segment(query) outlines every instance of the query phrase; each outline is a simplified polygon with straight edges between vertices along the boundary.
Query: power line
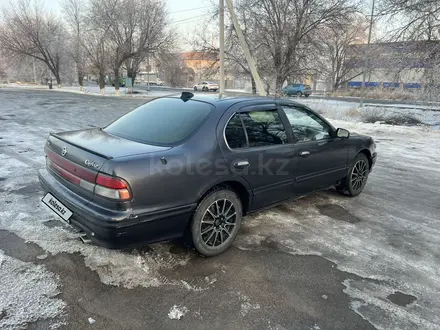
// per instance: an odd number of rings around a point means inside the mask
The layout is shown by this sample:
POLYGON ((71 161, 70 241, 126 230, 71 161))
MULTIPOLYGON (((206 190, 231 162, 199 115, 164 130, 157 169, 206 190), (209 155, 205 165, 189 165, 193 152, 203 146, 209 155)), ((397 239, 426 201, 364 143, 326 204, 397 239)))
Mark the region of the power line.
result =
POLYGON ((192 17, 189 18, 183 19, 169 23, 172 24, 178 23, 180 22, 192 20, 203 17, 206 17, 206 15, 201 15, 192 17))
POLYGON ((200 7, 188 9, 182 10, 172 12, 168 13, 170 14, 185 12, 195 10, 207 8, 212 6, 202 6, 204 7, 200 7))

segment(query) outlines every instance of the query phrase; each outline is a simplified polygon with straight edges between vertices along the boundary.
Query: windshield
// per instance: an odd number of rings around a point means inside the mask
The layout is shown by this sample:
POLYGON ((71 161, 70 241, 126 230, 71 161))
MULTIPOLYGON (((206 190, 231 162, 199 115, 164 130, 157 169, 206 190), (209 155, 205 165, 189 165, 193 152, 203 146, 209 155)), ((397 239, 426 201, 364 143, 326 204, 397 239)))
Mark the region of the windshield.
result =
POLYGON ((160 98, 147 103, 120 118, 105 128, 105 132, 131 140, 156 145, 174 145, 183 140, 193 132, 202 122, 214 108, 212 105, 203 102, 188 100, 185 101, 179 98, 160 98))

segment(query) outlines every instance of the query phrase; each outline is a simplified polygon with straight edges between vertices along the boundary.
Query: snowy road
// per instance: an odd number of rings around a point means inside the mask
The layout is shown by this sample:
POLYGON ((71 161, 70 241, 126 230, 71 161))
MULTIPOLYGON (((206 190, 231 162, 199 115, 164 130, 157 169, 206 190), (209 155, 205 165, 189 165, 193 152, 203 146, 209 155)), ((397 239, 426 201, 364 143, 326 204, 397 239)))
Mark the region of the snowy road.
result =
POLYGON ((343 197, 331 191, 320 193, 247 217, 234 247, 219 257, 207 259, 200 257, 176 243, 157 244, 127 251, 113 251, 80 243, 77 236, 39 202, 42 195, 37 179, 37 169, 44 167, 43 145, 48 132, 104 125, 144 101, 139 99, 122 99, 55 92, 0 89, 0 329, 46 329, 50 328, 83 329, 87 327, 98 329, 334 329, 440 329, 440 131, 422 127, 398 127, 331 120, 335 126, 370 135, 376 139, 379 159, 363 194, 353 199, 343 197))

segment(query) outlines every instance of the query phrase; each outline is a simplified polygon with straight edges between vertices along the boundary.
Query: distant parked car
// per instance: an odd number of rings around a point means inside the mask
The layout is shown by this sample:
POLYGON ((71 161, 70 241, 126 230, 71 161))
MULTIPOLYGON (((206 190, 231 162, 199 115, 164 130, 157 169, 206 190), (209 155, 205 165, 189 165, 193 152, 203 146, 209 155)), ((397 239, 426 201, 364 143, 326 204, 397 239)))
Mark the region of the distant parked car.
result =
POLYGON ((157 80, 149 81, 150 82, 145 82, 145 83, 150 85, 151 86, 163 86, 163 82, 158 79, 157 80))
POLYGON ((311 85, 299 84, 291 84, 283 88, 283 93, 287 96, 295 96, 299 97, 304 95, 306 97, 310 96, 312 92, 310 86, 311 85))
POLYGON ((207 92, 208 91, 212 91, 216 92, 219 88, 217 84, 218 83, 205 81, 199 83, 194 86, 194 91, 198 91, 198 90, 207 92))
MULTIPOLYGON (((121 87, 125 87, 126 83, 125 78, 120 78, 119 81, 119 86, 121 87)), ((115 87, 115 83, 113 80, 112 85, 114 87, 115 87)))
POLYGON ((93 128, 50 134, 45 146, 46 168, 39 171, 39 179, 46 194, 42 201, 65 221, 83 232, 82 240, 86 243, 93 242, 111 248, 121 248, 131 245, 168 240, 187 235, 191 238, 197 251, 206 256, 213 256, 224 252, 232 243, 237 235, 244 215, 272 206, 284 201, 333 186, 347 196, 357 196, 363 191, 376 159, 376 145, 371 137, 355 134, 341 128, 336 129, 322 117, 304 105, 281 98, 276 99, 247 97, 221 99, 184 92, 179 96, 154 99, 103 128, 93 128))

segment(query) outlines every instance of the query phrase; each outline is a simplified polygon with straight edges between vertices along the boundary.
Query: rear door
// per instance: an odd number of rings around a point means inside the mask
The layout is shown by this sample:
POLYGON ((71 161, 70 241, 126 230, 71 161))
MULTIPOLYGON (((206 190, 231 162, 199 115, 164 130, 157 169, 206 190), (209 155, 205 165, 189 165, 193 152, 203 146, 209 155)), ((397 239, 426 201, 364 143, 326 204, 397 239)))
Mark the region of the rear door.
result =
POLYGON ((295 191, 296 194, 302 194, 333 185, 345 176, 348 168, 348 152, 347 139, 343 139, 335 137, 333 128, 324 120, 312 112, 305 108, 299 106, 287 105, 281 106, 292 128, 296 154, 299 158, 297 166, 294 171, 295 191))
POLYGON ((250 185, 254 194, 251 208, 256 209, 290 198, 293 194, 293 180, 292 175, 297 159, 291 140, 291 135, 285 128, 285 122, 280 114, 278 107, 274 104, 266 105, 249 106, 241 109, 231 116, 224 130, 224 137, 228 147, 223 151, 229 170, 243 177, 250 185))

